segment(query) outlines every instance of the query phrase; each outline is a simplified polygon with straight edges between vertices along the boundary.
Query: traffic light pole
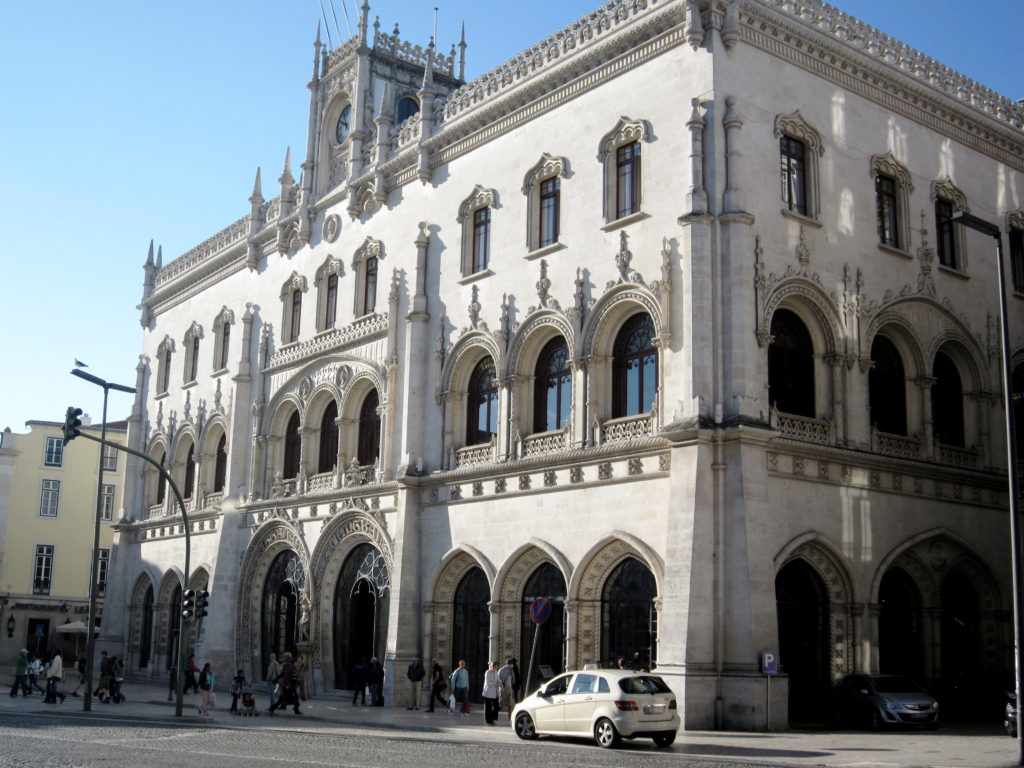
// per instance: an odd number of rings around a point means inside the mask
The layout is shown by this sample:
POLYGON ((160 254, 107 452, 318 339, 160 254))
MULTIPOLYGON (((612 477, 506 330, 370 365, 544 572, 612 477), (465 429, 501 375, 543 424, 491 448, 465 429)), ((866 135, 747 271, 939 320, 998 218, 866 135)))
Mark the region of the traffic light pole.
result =
MULTIPOLYGON (((154 466, 168 483, 177 501, 182 517, 185 541, 184 576, 183 592, 188 589, 190 562, 190 527, 184 502, 180 492, 169 473, 161 464, 146 454, 123 445, 111 442, 102 437, 98 438, 93 435, 79 431, 68 439, 80 436, 135 456, 154 466)), ((182 617, 177 653, 176 705, 175 716, 181 718, 183 709, 183 696, 184 662, 188 619, 182 617)))

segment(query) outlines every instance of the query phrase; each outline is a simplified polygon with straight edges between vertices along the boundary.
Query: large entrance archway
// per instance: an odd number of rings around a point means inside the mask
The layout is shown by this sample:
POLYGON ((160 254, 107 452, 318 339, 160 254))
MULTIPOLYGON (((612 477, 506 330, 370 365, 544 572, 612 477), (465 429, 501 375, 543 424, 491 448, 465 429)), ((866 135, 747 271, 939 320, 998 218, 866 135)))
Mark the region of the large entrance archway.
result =
POLYGON ((601 627, 602 649, 601 658, 608 661, 609 666, 616 667, 620 658, 625 658, 628 667, 640 669, 652 669, 656 663, 656 652, 655 639, 657 635, 655 601, 657 590, 654 576, 646 566, 634 557, 628 557, 616 566, 603 586, 601 604, 601 627))
POLYGON ((452 655, 452 669, 461 658, 466 660, 470 683, 470 698, 474 701, 480 701, 485 668, 488 661, 489 617, 488 603, 490 599, 490 590, 487 578, 479 567, 475 567, 463 576, 456 589, 453 604, 452 655))
POLYGON ((386 650, 390 588, 389 574, 385 558, 375 546, 365 542, 353 548, 344 561, 335 586, 333 602, 333 622, 335 687, 348 690, 351 686, 353 668, 360 659, 367 663, 375 656, 382 660, 386 650))
POLYGON ((821 705, 830 700, 831 681, 829 672, 831 649, 829 598, 825 584, 815 570, 803 559, 795 559, 784 566, 776 576, 775 585, 780 657, 783 669, 789 677, 789 720, 819 720, 828 716, 828 708, 821 705))
POLYGON ((279 660, 286 651, 297 655, 297 633, 300 596, 305 586, 302 567, 297 554, 289 548, 276 555, 266 575, 261 603, 261 637, 262 657, 269 660, 270 653, 276 654, 279 660))
POLYGON ((881 582, 879 594, 879 672, 908 675, 919 681, 923 679, 925 669, 922 602, 920 591, 906 571, 899 567, 893 567, 887 571, 881 582))
POLYGON ((564 670, 565 646, 565 602, 567 590, 565 580, 561 572, 554 564, 545 561, 527 579, 522 593, 520 614, 521 642, 519 666, 525 693, 529 692, 525 687, 528 679, 532 688, 550 675, 558 675, 564 670), (543 625, 534 624, 530 611, 533 602, 539 598, 546 598, 551 603, 551 615, 543 625))

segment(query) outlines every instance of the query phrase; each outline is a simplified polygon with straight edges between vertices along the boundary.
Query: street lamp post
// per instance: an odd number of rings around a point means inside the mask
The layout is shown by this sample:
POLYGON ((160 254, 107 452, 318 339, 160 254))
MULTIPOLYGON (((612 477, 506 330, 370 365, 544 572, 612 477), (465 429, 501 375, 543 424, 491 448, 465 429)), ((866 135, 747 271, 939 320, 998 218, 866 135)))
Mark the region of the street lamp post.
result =
POLYGON ((1020 725, 1021 713, 1022 673, 1024 669, 1024 650, 1021 645, 1024 640, 1024 608, 1022 604, 1024 553, 1020 536, 1020 521, 1018 515, 1018 489, 1015 424, 1013 416, 1011 358, 1007 312, 1006 287, 1001 231, 998 226, 964 211, 953 214, 952 220, 964 226, 994 238, 998 271, 1000 320, 1001 330, 1002 377, 1007 445, 1009 509, 1010 525, 1015 658, 1015 690, 1017 711, 1018 765, 1024 765, 1024 729, 1020 725))
POLYGON ((101 442, 96 503, 89 598, 89 608, 87 626, 87 640, 85 677, 86 685, 83 703, 83 711, 91 711, 93 684, 93 666, 95 646, 95 626, 98 580, 100 526, 103 500, 102 494, 104 469, 103 454, 106 439, 107 409, 108 394, 111 389, 132 394, 136 392, 134 388, 109 382, 77 368, 70 371, 73 375, 102 387, 104 392, 101 431, 101 442))

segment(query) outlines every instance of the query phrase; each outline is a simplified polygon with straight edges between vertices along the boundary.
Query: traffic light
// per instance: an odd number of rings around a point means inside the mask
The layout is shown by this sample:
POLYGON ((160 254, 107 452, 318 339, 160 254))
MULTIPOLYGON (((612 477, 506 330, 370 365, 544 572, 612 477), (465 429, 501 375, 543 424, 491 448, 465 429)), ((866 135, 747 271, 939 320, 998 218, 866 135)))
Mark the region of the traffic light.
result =
POLYGON ((207 616, 208 614, 207 610, 209 594, 209 591, 200 589, 195 591, 196 604, 195 613, 195 617, 197 620, 207 616))
POLYGON ((184 591, 182 605, 182 617, 186 620, 190 619, 195 615, 196 603, 196 591, 191 589, 184 591))
POLYGON ((79 435, 82 424, 80 417, 83 412, 81 408, 72 407, 68 407, 64 424, 62 428, 63 436, 63 445, 65 445, 79 435))

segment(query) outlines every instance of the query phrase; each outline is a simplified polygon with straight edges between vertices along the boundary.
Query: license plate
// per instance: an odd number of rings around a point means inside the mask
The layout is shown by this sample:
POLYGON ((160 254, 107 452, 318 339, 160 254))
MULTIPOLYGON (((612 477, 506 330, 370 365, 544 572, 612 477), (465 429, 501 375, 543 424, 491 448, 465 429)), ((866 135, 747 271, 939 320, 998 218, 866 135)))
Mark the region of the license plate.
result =
POLYGON ((911 719, 928 719, 930 714, 925 713, 911 713, 910 715, 911 719))
POLYGON ((665 705, 644 705, 643 710, 644 714, 662 714, 665 710, 665 705))

